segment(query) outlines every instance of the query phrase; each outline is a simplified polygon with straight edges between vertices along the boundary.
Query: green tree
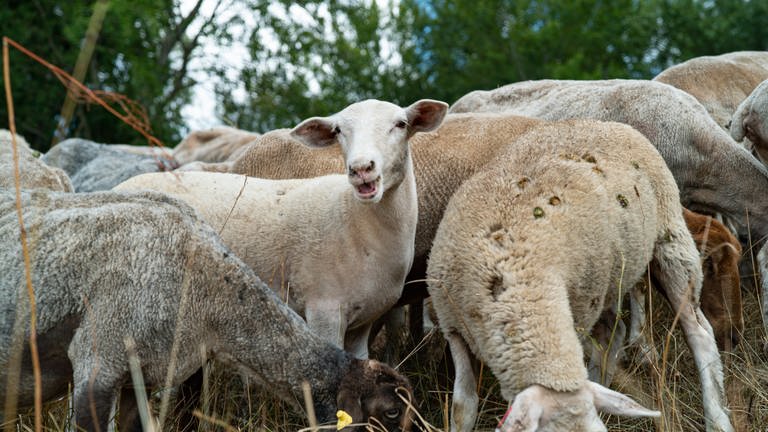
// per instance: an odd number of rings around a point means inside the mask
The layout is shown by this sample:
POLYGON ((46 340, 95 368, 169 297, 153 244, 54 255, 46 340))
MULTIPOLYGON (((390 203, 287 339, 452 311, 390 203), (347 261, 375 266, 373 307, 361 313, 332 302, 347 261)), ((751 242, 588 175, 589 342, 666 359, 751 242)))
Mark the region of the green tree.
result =
MULTIPOLYGON (((111 0, 85 82, 89 88, 121 93, 146 108, 152 133, 165 143, 172 144, 179 141, 184 126, 181 116, 181 108, 190 101, 190 89, 195 83, 188 68, 194 55, 201 55, 201 40, 206 37, 222 39, 227 38, 226 23, 217 22, 214 15, 205 18, 200 15, 202 0, 198 0, 190 13, 182 15, 178 0, 111 0), (187 31, 197 19, 200 31, 189 37, 187 31)), ((36 0, 15 2, 0 10, 0 18, 11 25, 4 26, 5 34, 52 63, 71 73, 89 21, 94 1, 76 0, 36 0)), ((11 72, 17 128, 39 150, 46 151, 51 142, 66 90, 50 72, 18 52, 11 53, 11 72)), ((142 136, 97 105, 80 104, 70 126, 69 134, 109 143, 121 142, 147 144, 142 136)), ((7 125, 7 108, 2 104, 0 125, 7 125)), ((225 0, 219 0, 217 6, 226 7, 225 0)))
POLYGON ((354 3, 330 0, 296 2, 286 1, 255 4, 253 8, 258 24, 248 44, 252 61, 234 81, 227 81, 219 90, 220 114, 226 122, 249 130, 264 131, 280 127, 288 127, 309 116, 329 114, 354 101, 366 98, 380 98, 402 103, 413 100, 416 95, 402 93, 403 83, 407 75, 396 59, 400 54, 392 42, 397 39, 393 33, 391 9, 382 10, 372 1, 354 3), (247 95, 246 100, 240 101, 232 98, 227 91, 239 83, 247 95))

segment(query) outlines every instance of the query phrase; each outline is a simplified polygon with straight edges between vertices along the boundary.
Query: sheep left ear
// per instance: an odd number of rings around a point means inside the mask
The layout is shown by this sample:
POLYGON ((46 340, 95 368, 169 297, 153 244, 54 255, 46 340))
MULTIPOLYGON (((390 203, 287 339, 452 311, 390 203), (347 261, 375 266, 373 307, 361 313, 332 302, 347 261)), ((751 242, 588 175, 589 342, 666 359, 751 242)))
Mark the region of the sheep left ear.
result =
POLYGON ((597 410, 601 412, 616 415, 634 417, 660 417, 660 411, 649 410, 624 394, 614 391, 594 382, 587 381, 594 398, 594 404, 597 410))
POLYGON ((416 102, 406 108, 406 113, 409 126, 409 136, 417 132, 426 132, 434 130, 440 126, 448 110, 448 104, 441 101, 427 99, 423 99, 416 102))
POLYGON ((337 130, 333 121, 327 117, 312 117, 302 122, 290 131, 290 135, 309 147, 324 147, 334 144, 336 141, 337 130))

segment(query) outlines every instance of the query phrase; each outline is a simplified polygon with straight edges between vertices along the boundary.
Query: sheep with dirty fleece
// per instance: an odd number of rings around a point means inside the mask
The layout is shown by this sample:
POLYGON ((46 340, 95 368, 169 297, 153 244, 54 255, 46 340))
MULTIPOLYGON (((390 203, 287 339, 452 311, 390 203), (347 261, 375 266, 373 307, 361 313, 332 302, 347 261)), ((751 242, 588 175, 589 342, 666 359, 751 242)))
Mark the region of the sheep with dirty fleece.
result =
POLYGON ((368 337, 372 323, 391 308, 399 299, 414 257, 414 238, 418 216, 416 188, 409 139, 415 133, 433 130, 439 126, 447 110, 447 103, 423 99, 405 108, 387 102, 368 100, 353 104, 333 116, 309 118, 294 128, 291 134, 309 146, 326 147, 338 142, 341 146, 347 173, 307 179, 267 180, 226 173, 192 172, 159 173, 139 176, 117 186, 116 190, 151 189, 169 193, 189 203, 218 231, 226 243, 296 310, 305 317, 310 327, 326 339, 362 358, 368 357, 368 337))
POLYGON ((142 155, 118 150, 107 144, 101 144, 78 138, 71 138, 57 144, 41 157, 42 161, 49 165, 63 169, 70 176, 75 192, 88 192, 108 190, 123 181, 134 176, 144 173, 170 170, 177 166, 176 162, 167 156, 149 155, 142 155))
MULTIPOLYGON (((302 381, 310 383, 316 413, 321 421, 333 420, 337 408, 348 411, 356 422, 375 416, 392 430, 408 430, 411 416, 396 393, 400 387, 407 398, 412 392, 407 380, 388 366, 372 360, 359 360, 319 338, 239 259, 226 248, 212 229, 185 203, 155 192, 70 194, 36 191, 22 194, 22 205, 30 249, 32 282, 37 306, 37 339, 43 376, 42 396, 46 401, 66 393, 68 383, 72 382, 76 425, 87 430, 106 430, 111 402, 130 378, 124 338, 133 337, 145 381, 151 388, 179 384, 202 365, 201 353, 243 371, 280 397, 303 407, 302 381)), ((3 400, 14 391, 6 387, 12 364, 22 362, 17 396, 20 406, 31 406, 34 386, 27 342, 30 316, 14 194, 0 190, 0 295, 2 299, 0 369, 0 396, 3 400), (24 342, 23 356, 14 356, 12 347, 24 342)), ((128 388, 121 393, 121 430, 141 430, 136 421, 134 391, 128 388)))
POLYGON ((741 142, 765 163, 768 159, 768 51, 738 51, 720 55, 696 57, 668 68, 657 75, 653 80, 671 85, 692 95, 705 107, 714 120, 738 142, 741 142))
POLYGON ((625 124, 578 120, 541 125, 514 141, 490 163, 461 185, 450 201, 434 241, 428 268, 429 291, 456 367, 451 430, 470 431, 476 418, 478 399, 471 364, 472 353, 482 359, 499 380, 503 396, 511 403, 511 411, 501 426, 502 431, 606 430, 596 414, 596 409, 615 414, 657 416, 658 412, 646 410, 622 395, 588 381, 580 339, 585 337, 604 309, 615 303, 645 272, 649 262, 668 293, 671 306, 680 313, 680 321, 700 373, 707 430, 732 431, 723 395, 721 362, 709 324, 698 307, 702 273, 696 248, 682 216, 677 187, 662 158, 644 136, 625 124))
MULTIPOLYGON (((34 189, 39 188, 64 192, 72 192, 73 188, 70 179, 64 171, 58 168, 48 166, 38 158, 39 154, 33 150, 22 136, 16 134, 15 138, 18 161, 20 185, 21 189, 34 189)), ((13 137, 8 130, 0 129, 0 189, 15 189, 15 169, 13 141, 13 137)))
MULTIPOLYGON (((488 91, 473 91, 459 99, 451 108, 451 112, 505 112, 551 120, 586 118, 627 123, 645 135, 665 160, 679 187, 682 204, 693 211, 706 214, 721 214, 736 231, 737 237, 757 241, 768 238, 768 197, 763 191, 768 190, 768 169, 718 126, 700 103, 687 93, 663 83, 639 80, 572 81, 564 80, 541 80, 516 83, 488 91)), ((768 281, 763 277, 762 295, 764 307, 768 305, 768 281)), ((768 333, 768 307, 762 310, 764 327, 768 333)), ((768 274, 768 262, 758 260, 761 273, 768 274)), ((763 249, 768 248, 765 243, 756 248, 763 249)))

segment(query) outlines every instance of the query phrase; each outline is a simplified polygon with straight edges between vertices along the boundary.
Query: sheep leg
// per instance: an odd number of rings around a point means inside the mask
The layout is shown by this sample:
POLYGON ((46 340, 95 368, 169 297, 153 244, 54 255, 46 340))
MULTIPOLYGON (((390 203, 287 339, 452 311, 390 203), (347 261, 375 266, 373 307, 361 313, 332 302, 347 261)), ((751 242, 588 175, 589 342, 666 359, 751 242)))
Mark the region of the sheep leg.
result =
MULTIPOLYGON (((345 350, 349 352, 359 359, 368 359, 369 354, 368 351, 368 339, 372 326, 372 322, 363 326, 354 329, 348 330, 345 339, 345 350)), ((391 336, 387 333, 388 338, 391 336)), ((391 329, 387 328, 388 332, 391 329)))
POLYGON ((107 432, 108 423, 115 394, 115 386, 106 384, 100 381, 98 377, 94 380, 85 377, 85 379, 81 379, 74 385, 73 394, 74 404, 73 402, 75 424, 78 429, 82 429, 86 431, 101 432, 107 432))
POLYGON ((472 357, 468 347, 461 336, 454 331, 446 335, 446 339, 449 345, 453 362, 455 367, 455 374, 452 403, 451 420, 451 432, 457 432, 472 431, 476 420, 479 400, 476 390, 476 380, 472 365, 472 357))
POLYGON ((666 293, 673 310, 677 312, 681 326, 693 355, 702 385, 702 394, 706 428, 707 432, 732 432, 733 430, 725 404, 722 365, 719 353, 715 341, 712 328, 699 307, 699 297, 702 278, 702 272, 697 251, 691 239, 689 246, 685 242, 686 233, 672 234, 673 239, 679 239, 658 244, 654 254, 654 273, 666 293))
POLYGON ((142 432, 142 425, 138 405, 134 388, 126 386, 122 388, 119 399, 118 418, 118 430, 121 432, 142 432))
POLYGON ((637 354, 636 361, 641 364, 647 367, 657 363, 658 358, 658 354, 655 349, 648 341, 643 330, 646 325, 646 295, 648 288, 646 281, 641 281, 636 284, 630 292, 630 325, 629 336, 627 346, 637 346, 637 354))
POLYGON ((615 311, 611 308, 603 312, 600 318, 592 329, 592 334, 594 341, 591 345, 591 351, 588 369, 589 375, 589 380, 600 384, 604 386, 609 386, 612 381, 619 359, 623 352, 624 343, 626 336, 626 327, 615 311))
POLYGON ((768 242, 763 245, 758 254, 757 259, 760 275, 760 284, 761 286, 760 293, 762 309, 761 308, 764 331, 765 343, 763 349, 766 354, 768 354, 768 242))

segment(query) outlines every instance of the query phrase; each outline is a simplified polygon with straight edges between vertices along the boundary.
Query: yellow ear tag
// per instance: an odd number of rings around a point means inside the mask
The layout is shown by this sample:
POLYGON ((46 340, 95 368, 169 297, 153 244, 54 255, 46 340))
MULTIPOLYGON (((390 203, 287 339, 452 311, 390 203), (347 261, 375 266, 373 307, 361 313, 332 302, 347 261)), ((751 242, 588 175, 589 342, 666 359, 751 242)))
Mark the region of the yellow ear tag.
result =
POLYGON ((346 412, 342 410, 338 410, 336 414, 337 420, 338 418, 337 425, 337 430, 340 430, 351 424, 353 420, 350 415, 346 412))

